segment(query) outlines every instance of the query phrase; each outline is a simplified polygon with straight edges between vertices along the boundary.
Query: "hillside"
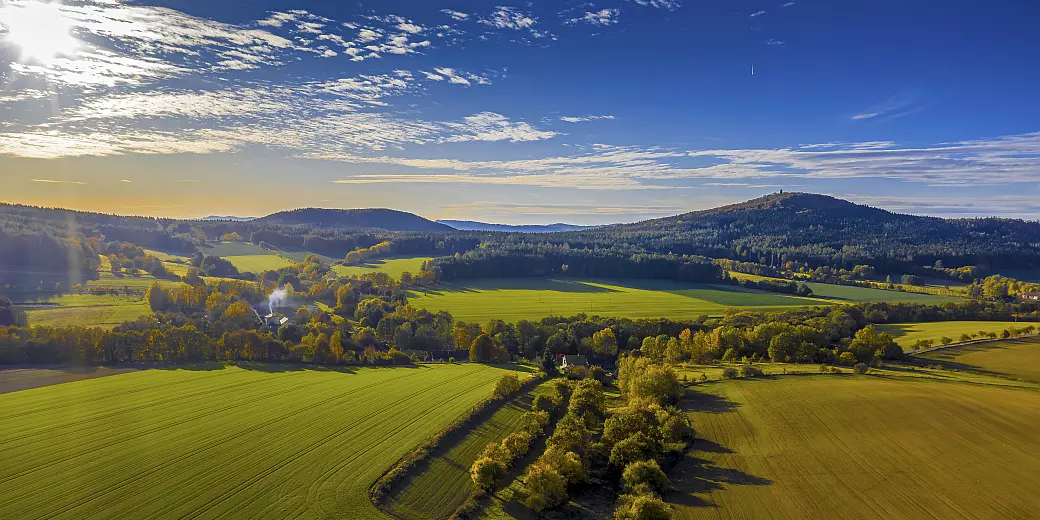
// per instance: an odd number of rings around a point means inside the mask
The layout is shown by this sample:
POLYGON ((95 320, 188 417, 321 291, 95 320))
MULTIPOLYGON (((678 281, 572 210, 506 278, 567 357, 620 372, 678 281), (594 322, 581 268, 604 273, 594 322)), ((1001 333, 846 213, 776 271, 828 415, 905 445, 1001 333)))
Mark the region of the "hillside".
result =
POLYGON ((258 224, 271 225, 298 225, 322 228, 335 228, 342 229, 353 228, 380 229, 392 231, 434 232, 443 231, 454 231, 450 226, 425 219, 414 214, 396 210, 386 209, 329 209, 308 208, 276 213, 253 221, 258 224))
POLYGON ((504 232, 539 233, 545 233, 575 231, 598 228, 600 226, 582 226, 560 223, 541 225, 518 225, 496 224, 473 221, 459 220, 446 220, 442 219, 435 222, 444 224, 461 231, 481 231, 504 232))
POLYGON ((765 262, 793 260, 818 265, 851 265, 869 263, 876 266, 929 265, 941 259, 948 265, 1032 266, 1040 263, 1040 223, 1009 219, 947 219, 899 214, 823 195, 803 193, 770 194, 742 203, 669 217, 564 234, 571 247, 581 242, 587 246, 628 245, 656 252, 671 252, 765 262))

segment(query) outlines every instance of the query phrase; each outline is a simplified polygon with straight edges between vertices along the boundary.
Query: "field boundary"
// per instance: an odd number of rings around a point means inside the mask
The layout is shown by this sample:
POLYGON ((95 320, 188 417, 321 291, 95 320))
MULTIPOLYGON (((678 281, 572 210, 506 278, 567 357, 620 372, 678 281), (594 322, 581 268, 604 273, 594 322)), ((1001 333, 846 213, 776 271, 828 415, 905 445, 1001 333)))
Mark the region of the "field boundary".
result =
POLYGON ((401 518, 384 505, 385 499, 391 489, 400 483, 419 464, 444 448, 454 436, 467 433, 471 426, 482 423, 506 404, 529 392, 543 382, 545 378, 534 375, 524 382, 516 393, 507 397, 490 396, 479 402, 458 419, 405 455, 383 473, 369 488, 369 497, 373 505, 381 512, 393 518, 401 518))
POLYGON ((1036 333, 1034 334, 1028 334, 1006 338, 989 338, 973 340, 965 342, 958 342, 947 345, 943 345, 926 349, 921 349, 910 351, 906 351, 905 354, 910 355, 914 355, 926 353, 957 347, 995 342, 1038 337, 1040 333, 1036 333))

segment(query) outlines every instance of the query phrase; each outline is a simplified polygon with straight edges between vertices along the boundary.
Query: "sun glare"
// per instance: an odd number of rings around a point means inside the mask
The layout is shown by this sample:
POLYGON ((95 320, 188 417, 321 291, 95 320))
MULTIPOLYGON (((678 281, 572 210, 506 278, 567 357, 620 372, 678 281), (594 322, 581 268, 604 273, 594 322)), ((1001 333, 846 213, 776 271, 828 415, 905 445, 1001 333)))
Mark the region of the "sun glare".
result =
POLYGON ((17 47, 23 61, 35 61, 47 64, 59 57, 72 55, 79 46, 79 42, 71 33, 71 23, 60 10, 58 3, 28 2, 21 5, 10 5, 0 12, 0 22, 7 31, 0 33, 0 40, 17 47))

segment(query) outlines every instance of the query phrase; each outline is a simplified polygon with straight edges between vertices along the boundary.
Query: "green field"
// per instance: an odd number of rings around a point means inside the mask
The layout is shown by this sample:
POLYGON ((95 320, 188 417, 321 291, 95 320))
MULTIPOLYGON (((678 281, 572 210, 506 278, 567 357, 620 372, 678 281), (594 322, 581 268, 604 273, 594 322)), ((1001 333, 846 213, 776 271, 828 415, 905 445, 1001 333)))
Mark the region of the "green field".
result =
POLYGON ((891 335, 896 342, 905 348, 920 340, 933 340, 936 347, 941 345, 940 339, 945 336, 950 338, 955 342, 959 342, 962 334, 975 334, 981 331, 999 333, 1005 329, 1026 327, 1030 323, 1001 322, 958 321, 942 322, 895 324, 878 325, 878 329, 891 335))
POLYGON ((227 256, 222 258, 232 263, 240 272, 246 272, 259 273, 270 270, 274 271, 282 268, 291 266, 293 262, 279 256, 270 253, 266 254, 233 256, 227 256))
POLYGON ((375 272, 384 272, 396 279, 400 277, 403 272, 409 272, 414 274, 420 272, 422 263, 428 259, 428 257, 403 257, 399 258, 375 259, 363 265, 357 266, 351 266, 337 265, 332 268, 340 275, 348 277, 355 275, 359 275, 375 272))
MULTIPOLYGON (((939 304, 954 301, 958 301, 959 297, 923 293, 901 292, 902 291, 812 282, 803 282, 795 280, 799 283, 803 283, 812 289, 815 297, 848 302, 873 302, 939 304)), ((759 281, 766 280, 783 281, 782 279, 736 272, 729 272, 731 276, 738 279, 759 281)))
POLYGON ((843 301, 851 303, 862 302, 917 303, 929 305, 941 304, 953 301, 960 301, 958 297, 919 293, 903 292, 890 290, 810 282, 806 283, 813 291, 815 297, 843 301))
POLYGON ((673 519, 714 518, 1030 518, 1040 509, 1040 439, 1034 432, 1040 421, 1040 391, 876 376, 818 375, 723 381, 695 387, 701 394, 686 401, 699 438, 686 458, 670 473, 675 490, 665 498, 675 506, 673 519))
POLYGON ((1040 383, 1040 337, 1027 337, 1018 339, 970 344, 927 352, 918 357, 925 360, 939 362, 943 367, 989 374, 998 374, 1025 381, 1040 383))
POLYGON ((87 326, 109 328, 134 320, 142 316, 152 315, 152 311, 142 295, 120 295, 66 294, 25 304, 30 325, 63 326, 87 326))
POLYGON ((518 431, 523 414, 530 411, 530 405, 535 395, 549 392, 549 383, 546 382, 505 406, 470 432, 446 452, 434 458, 427 464, 422 465, 419 472, 409 479, 407 483, 392 492, 388 505, 395 517, 404 520, 416 520, 448 518, 474 489, 470 471, 473 463, 489 443, 498 442, 511 433, 518 431))
POLYGON ((0 468, 0 509, 6 519, 39 518, 386 518, 370 504, 367 489, 384 470, 488 394, 504 370, 488 366, 464 364, 394 368, 327 369, 264 365, 250 369, 204 365, 195 369, 147 370, 20 391, 0 395, 0 440, 4 461, 0 468))
POLYGON ((593 280, 527 278, 523 279, 487 279, 441 284, 425 292, 413 291, 408 298, 412 305, 434 311, 447 310, 458 320, 484 322, 496 318, 508 321, 524 319, 538 319, 548 316, 569 316, 581 313, 592 315, 646 318, 694 319, 704 315, 722 315, 728 307, 743 307, 753 310, 776 310, 808 305, 827 304, 823 301, 771 293, 751 291, 731 286, 687 283, 667 280, 626 279, 622 280, 593 280))

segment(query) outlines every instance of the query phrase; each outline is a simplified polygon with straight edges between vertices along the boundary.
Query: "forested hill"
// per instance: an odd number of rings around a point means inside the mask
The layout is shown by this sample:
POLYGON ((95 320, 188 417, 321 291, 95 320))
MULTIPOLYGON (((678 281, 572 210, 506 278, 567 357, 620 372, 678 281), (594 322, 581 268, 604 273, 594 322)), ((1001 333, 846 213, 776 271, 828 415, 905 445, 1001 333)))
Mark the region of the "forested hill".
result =
POLYGON ((460 220, 438 220, 435 222, 445 224, 457 230, 466 231, 520 232, 525 233, 544 233, 574 231, 589 229, 593 229, 601 226, 582 226, 560 223, 541 225, 518 225, 496 224, 472 221, 460 220))
POLYGON ((738 204, 635 223, 553 235, 573 247, 621 247, 661 253, 691 254, 775 264, 782 261, 804 262, 813 265, 851 266, 858 264, 869 264, 884 270, 896 271, 909 265, 929 265, 938 260, 950 265, 983 265, 1009 267, 1040 265, 1040 223, 1008 219, 947 219, 898 214, 823 195, 800 193, 770 195, 738 204))
POLYGON ((449 226, 428 220, 411 213, 388 209, 326 209, 309 208, 275 213, 252 222, 263 225, 285 225, 343 229, 352 228, 361 228, 380 229, 393 231, 434 232, 447 232, 455 230, 449 226))

